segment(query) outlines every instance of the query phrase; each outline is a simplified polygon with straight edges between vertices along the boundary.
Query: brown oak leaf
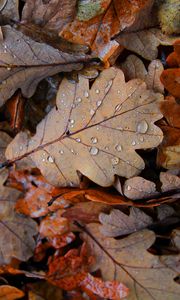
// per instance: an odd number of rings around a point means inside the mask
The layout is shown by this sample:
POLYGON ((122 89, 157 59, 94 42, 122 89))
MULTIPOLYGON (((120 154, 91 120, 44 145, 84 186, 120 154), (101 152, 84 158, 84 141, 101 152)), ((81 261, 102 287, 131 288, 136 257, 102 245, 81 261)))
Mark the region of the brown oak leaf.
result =
POLYGON ((104 235, 110 237, 114 237, 129 234, 142 229, 146 228, 153 223, 153 219, 138 208, 132 207, 131 209, 130 207, 130 212, 129 216, 117 209, 115 209, 111 210, 110 214, 100 213, 99 215, 99 219, 102 224, 103 224, 100 230, 103 234, 104 235))
POLYGON ((23 96, 28 98, 32 96, 35 91, 36 87, 41 80, 46 77, 61 72, 68 72, 82 68, 82 63, 86 61, 87 57, 83 54, 77 55, 72 55, 58 50, 46 44, 36 42, 19 31, 7 25, 2 28, 4 40, 0 43, 0 54, 1 58, 0 63, 0 102, 0 106, 3 105, 6 100, 11 97, 18 88, 22 89, 23 96))
POLYGON ((162 141, 162 131, 156 126, 153 123, 161 117, 158 106, 158 102, 162 99, 162 95, 146 89, 145 83, 139 79, 135 79, 126 83, 124 79, 124 75, 122 71, 116 68, 111 68, 103 71, 90 88, 88 79, 80 76, 77 84, 64 79, 61 84, 57 96, 56 105, 37 127, 36 134, 30 139, 26 132, 19 133, 7 149, 6 156, 10 162, 14 162, 28 156, 30 156, 44 175, 52 184, 64 186, 65 185, 79 185, 79 180, 78 171, 100 185, 104 186, 108 186, 113 183, 115 174, 128 177, 138 174, 144 167, 144 162, 135 151, 137 149, 143 149, 155 147, 162 141))
POLYGON ((118 240, 106 237, 100 232, 100 225, 94 223, 87 225, 84 233, 82 235, 83 239, 87 242, 88 249, 93 256, 95 256, 96 261, 91 268, 92 272, 100 268, 103 280, 111 280, 115 279, 128 287, 130 292, 126 299, 131 300, 143 299, 144 300, 178 300, 180 295, 180 286, 173 280, 177 276, 177 272, 168 267, 160 261, 159 257, 151 254, 146 250, 155 242, 155 235, 152 231, 144 230, 134 233, 123 239, 118 240))

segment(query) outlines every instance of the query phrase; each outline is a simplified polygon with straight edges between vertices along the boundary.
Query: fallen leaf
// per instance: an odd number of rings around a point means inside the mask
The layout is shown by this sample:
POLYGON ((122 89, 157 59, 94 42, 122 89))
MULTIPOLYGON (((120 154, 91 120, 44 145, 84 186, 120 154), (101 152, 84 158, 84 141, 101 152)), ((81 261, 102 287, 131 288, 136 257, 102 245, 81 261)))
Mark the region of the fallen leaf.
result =
POLYGON ((0 299, 3 300, 13 300, 22 298, 25 295, 24 292, 17 288, 13 286, 7 285, 1 285, 0 288, 0 299))
POLYGON ((155 28, 150 28, 152 29, 145 30, 141 30, 136 32, 128 33, 121 33, 116 39, 116 40, 120 45, 133 52, 150 61, 157 58, 158 54, 158 46, 162 45, 167 46, 171 46, 176 39, 175 37, 169 37, 163 34, 159 29, 155 28))
POLYGON ((180 34, 180 19, 179 17, 180 5, 179 1, 175 0, 166 0, 161 2, 160 8, 158 12, 158 15, 162 31, 166 33, 167 34, 180 34))
POLYGON ((82 63, 88 60, 84 54, 77 55, 73 55, 60 51, 42 43, 36 42, 10 26, 4 26, 2 28, 4 39, 0 44, 0 52, 1 56, 0 69, 0 79, 1 83, 0 88, 1 88, 0 92, 1 100, 0 105, 3 105, 5 101, 11 97, 19 87, 22 91, 23 96, 28 98, 32 96, 35 91, 36 87, 41 80, 46 77, 61 72, 68 72, 74 70, 82 69, 82 63))
POLYGON ((99 278, 93 277, 92 275, 88 274, 85 279, 81 282, 80 286, 83 287, 84 287, 88 290, 89 290, 95 294, 96 294, 103 298, 106 298, 114 300, 126 298, 128 294, 128 290, 125 285, 116 281, 109 281, 103 282, 103 280, 99 278))
POLYGON ((19 19, 19 0, 1 0, 0 3, 0 24, 7 23, 7 21, 11 20, 12 19, 18 21, 19 19))
POLYGON ((137 0, 130 2, 126 0, 122 2, 117 0, 113 1, 109 0, 102 0, 98 1, 86 1, 85 4, 83 0, 78 2, 78 7, 76 16, 74 20, 66 25, 64 27, 60 32, 60 35, 66 39, 80 44, 88 44, 95 53, 98 53, 99 58, 106 60, 118 49, 118 43, 114 40, 111 39, 121 31, 137 23, 141 20, 141 24, 147 18, 140 18, 144 15, 149 15, 152 7, 153 1, 149 0, 137 0))
POLYGON ((160 146, 158 147, 157 164, 167 169, 174 169, 179 168, 180 164, 180 158, 179 154, 180 150, 180 124, 179 120, 180 106, 175 100, 174 97, 166 97, 165 101, 162 101, 161 106, 161 110, 164 115, 166 119, 168 124, 164 124, 160 125, 160 126, 164 133, 164 138, 160 146))
POLYGON ((139 176, 136 176, 125 181, 124 188, 123 186, 124 191, 124 195, 130 199, 136 200, 141 199, 145 199, 150 197, 150 196, 152 197, 158 194, 157 190, 156 192, 156 187, 155 183, 154 183, 139 176))
POLYGON ((35 283, 27 284, 28 294, 28 300, 51 300, 49 299, 58 300, 64 300, 63 294, 61 289, 55 286, 54 286, 47 282, 43 281, 35 283))
POLYGON ((76 12, 76 6, 77 0, 66 0, 62 2, 61 0, 48 1, 36 0, 26 0, 25 7, 24 5, 22 16, 22 20, 27 22, 31 22, 40 25, 48 30, 61 30, 63 26, 73 20, 74 16, 76 12))
POLYGON ((12 128, 15 133, 19 132, 22 128, 23 123, 24 119, 25 105, 25 100, 20 91, 18 91, 15 95, 8 100, 6 104, 7 113, 10 125, 11 129, 12 128))
POLYGON ((171 69, 171 68, 163 71, 161 75, 161 81, 166 89, 167 89, 169 93, 170 93, 175 97, 180 98, 180 70, 179 68, 175 68, 171 69))
POLYGON ((100 213, 99 218, 99 219, 102 224, 100 230, 102 234, 108 237, 115 237, 132 233, 146 228, 153 223, 153 219, 138 208, 132 207, 131 209, 130 207, 130 212, 129 216, 117 209, 115 209, 111 210, 110 214, 100 213))
POLYGON ((79 82, 75 84, 64 79, 61 84, 57 96, 57 108, 52 109, 45 119, 38 125, 36 134, 30 140, 25 132, 18 134, 6 151, 6 156, 12 163, 29 155, 33 160, 42 173, 51 183, 62 186, 66 185, 77 186, 79 183, 79 178, 77 170, 84 175, 98 184, 104 186, 108 186, 113 183, 115 174, 127 177, 133 176, 139 173, 144 167, 144 162, 137 154, 135 150, 155 147, 162 141, 162 131, 152 123, 161 117, 157 103, 163 96, 146 89, 145 83, 140 80, 133 80, 125 83, 123 74, 121 70, 115 68, 111 68, 102 72, 89 90, 89 80, 80 76, 79 82))
POLYGON ((126 80, 128 80, 136 78, 140 78, 146 82, 148 88, 153 90, 156 92, 164 93, 164 87, 160 80, 160 76, 162 72, 164 69, 162 64, 160 60, 152 60, 148 67, 148 72, 146 69, 141 59, 134 55, 129 55, 125 61, 121 64, 121 68, 123 71, 125 75, 126 80))
POLYGON ((167 63, 169 67, 176 67, 180 66, 180 40, 176 40, 173 45, 174 49, 174 51, 168 55, 167 59, 166 60, 167 63))
POLYGON ((180 186, 180 177, 167 172, 161 172, 160 175, 160 180, 162 184, 161 189, 164 192, 175 189, 178 189, 180 186))
POLYGON ((113 280, 115 277, 117 281, 122 283, 129 288, 129 295, 127 296, 127 300, 134 300, 140 297, 144 300, 148 299, 159 300, 179 299, 180 291, 180 287, 174 280, 177 273, 164 265, 159 259, 159 257, 151 254, 146 250, 155 242, 155 235, 152 231, 144 230, 134 233, 123 239, 118 240, 105 237, 101 234, 99 229, 100 225, 94 223, 87 225, 86 230, 82 235, 88 246, 88 250, 95 256, 96 261, 91 268, 92 272, 100 268, 103 280, 113 280))

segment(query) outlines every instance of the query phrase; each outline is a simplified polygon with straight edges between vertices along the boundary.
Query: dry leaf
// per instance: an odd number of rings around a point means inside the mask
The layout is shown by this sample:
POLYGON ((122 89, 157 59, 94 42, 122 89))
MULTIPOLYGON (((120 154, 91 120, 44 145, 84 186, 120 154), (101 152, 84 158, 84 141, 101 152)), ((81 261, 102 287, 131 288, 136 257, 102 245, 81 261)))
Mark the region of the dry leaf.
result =
POLYGON ((168 69, 164 70, 162 74, 161 75, 161 81, 166 89, 167 89, 169 93, 173 95, 175 97, 180 98, 180 69, 178 68, 174 68, 172 69, 168 69))
POLYGON ((36 87, 41 80, 46 77, 61 72, 67 72, 79 69, 82 67, 82 62, 87 60, 84 54, 77 55, 73 55, 60 51, 42 43, 36 42, 10 26, 4 26, 2 28, 4 39, 0 44, 0 52, 1 56, 0 69, 0 92, 1 100, 0 105, 2 105, 7 99, 11 97, 18 88, 21 88, 23 95, 29 99, 35 91, 36 87))
POLYGON ((120 45, 125 47, 127 49, 136 53, 146 59, 151 61, 152 60, 157 58, 158 52, 158 46, 161 45, 168 46, 172 45, 176 38, 172 37, 169 37, 163 34, 162 33, 159 29, 153 28, 152 29, 146 30, 142 30, 137 32, 127 33, 121 33, 116 39, 120 45))
POLYGON ((160 175, 160 180, 162 184, 161 189, 164 192, 171 190, 180 188, 180 177, 177 176, 167 172, 161 172, 160 175))
POLYGON ((136 78, 140 78, 146 82, 148 88, 153 90, 156 92, 164 93, 164 87, 160 80, 160 76, 162 72, 164 69, 162 64, 160 60, 152 60, 148 67, 148 72, 146 69, 141 59, 134 55, 129 55, 125 61, 121 64, 121 68, 123 71, 125 75, 126 80, 128 80, 136 78))
POLYGON ((162 143, 159 147, 158 149, 157 164, 167 169, 175 169, 179 168, 180 164, 180 126, 179 118, 180 112, 180 105, 175 101, 174 97, 168 97, 165 99, 166 100, 161 102, 161 110, 163 113, 168 123, 167 125, 162 123, 161 128, 164 133, 164 138, 162 143))
POLYGON ((150 197, 150 196, 152 197, 158 194, 157 190, 156 192, 156 187, 155 183, 154 183, 139 176, 135 177, 134 177, 127 180, 126 181, 124 185, 124 195, 130 199, 136 200, 141 199, 145 199, 150 197))
POLYGON ((157 102, 162 99, 162 95, 158 94, 146 89, 145 83, 138 79, 125 83, 122 70, 111 68, 102 72, 90 89, 88 80, 80 76, 79 82, 74 84, 66 79, 63 80, 58 91, 56 104, 57 108, 52 109, 46 117, 37 127, 37 131, 33 138, 29 139, 26 133, 19 133, 7 149, 6 155, 9 160, 16 161, 30 155, 44 176, 51 182, 56 185, 79 185, 79 180, 78 171, 90 179, 102 186, 108 186, 113 183, 115 174, 128 177, 138 174, 144 167, 144 162, 135 152, 136 149, 143 149, 155 147, 162 141, 162 133, 160 129, 152 123, 161 118, 157 102))
POLYGON ((174 51, 168 55, 167 59, 166 60, 167 63, 169 67, 175 67, 180 66, 180 41, 179 39, 175 41, 173 45, 174 49, 174 51))
POLYGON ((5 23, 11 19, 16 20, 16 21, 19 20, 19 0, 0 0, 0 24, 5 23))
POLYGON ((76 12, 76 6, 77 0, 66 0, 62 2, 61 0, 48 1, 36 0, 26 0, 25 6, 24 6, 22 15, 22 19, 23 21, 32 22, 36 24, 40 25, 48 30, 61 30, 63 26, 72 21, 76 12))
POLYGON ((41 281, 42 282, 32 283, 27 285, 28 291, 29 289, 28 296, 28 300, 52 300, 50 299, 57 300, 64 300, 63 294, 61 289, 55 286, 54 286, 47 282, 41 281))
POLYGON ((152 231, 144 230, 132 234, 124 239, 118 240, 111 238, 104 237, 100 232, 98 225, 96 223, 87 225, 87 229, 93 237, 90 237, 87 233, 83 233, 83 239, 87 242, 90 252, 95 256, 96 260, 95 264, 91 267, 92 271, 100 268, 103 280, 112 280, 115 278, 129 288, 129 294, 126 299, 129 300, 137 300, 139 297, 144 300, 178 300, 180 296, 180 286, 173 280, 177 274, 176 272, 167 267, 160 261, 158 256, 150 254, 147 250, 155 241, 155 235, 152 231))
POLYGON ((129 216, 117 209, 115 209, 111 210, 110 214, 100 213, 99 218, 100 222, 103 224, 100 230, 103 234, 104 235, 108 237, 115 237, 132 233, 139 230, 147 228, 147 227, 153 223, 153 219, 138 208, 132 207, 131 209, 130 207, 130 212, 129 216))
POLYGON ((22 298, 25 295, 24 292, 13 286, 7 285, 1 285, 0 288, 0 300, 14 300, 22 298))

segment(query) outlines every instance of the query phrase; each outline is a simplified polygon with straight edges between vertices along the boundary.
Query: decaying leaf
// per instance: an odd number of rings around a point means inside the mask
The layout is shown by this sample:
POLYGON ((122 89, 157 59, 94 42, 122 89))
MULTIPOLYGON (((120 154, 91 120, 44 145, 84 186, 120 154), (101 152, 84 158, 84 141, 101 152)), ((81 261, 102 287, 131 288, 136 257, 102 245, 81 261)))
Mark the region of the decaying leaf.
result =
POLYGON ((14 94, 15 91, 19 88, 21 89, 24 96, 28 98, 34 93, 37 85, 43 78, 61 72, 67 72, 79 69, 82 67, 82 63, 87 60, 84 54, 76 55, 72 55, 58 50, 46 44, 36 42, 15 29, 7 25, 2 28, 4 40, 0 44, 0 53, 1 57, 0 66, 0 95, 1 99, 0 104, 1 105, 14 94))
POLYGON ((13 286, 7 285, 1 285, 0 288, 0 300, 14 300, 22 298, 25 295, 24 292, 17 288, 13 286))
POLYGON ((111 40, 111 38, 123 30, 138 22, 146 19, 140 18, 144 15, 149 14, 153 3, 153 1, 149 0, 136 0, 132 2, 125 0, 123 2, 118 0, 113 1, 109 0, 105 0, 93 1, 89 0, 84 3, 84 1, 78 1, 78 10, 75 19, 71 22, 64 26, 64 28, 60 31, 60 35, 66 39, 78 43, 83 44, 87 44, 97 53, 99 57, 106 60, 112 53, 118 49, 118 44, 115 40, 111 40))
POLYGON ((160 261, 158 256, 150 254, 147 250, 153 243, 155 240, 155 235, 152 231, 144 230, 132 234, 126 238, 119 240, 105 237, 100 232, 99 227, 96 223, 87 225, 87 229, 92 236, 90 237, 88 233, 83 233, 83 238, 87 243, 90 251, 95 256, 96 260, 91 270, 96 270, 100 268, 103 280, 113 280, 114 278, 128 287, 130 292, 126 299, 131 300, 143 299, 144 300, 178 300, 180 295, 180 287, 174 280, 177 273, 160 261))
POLYGON ((140 78, 146 82, 148 88, 153 90, 156 92, 164 93, 164 87, 160 80, 160 76, 162 72, 164 69, 162 64, 160 60, 153 60, 149 65, 147 71, 141 59, 134 55, 129 55, 125 61, 121 64, 121 69, 123 70, 126 80, 130 80, 136 78, 140 78))
POLYGON ((174 37, 169 37, 163 34, 160 30, 156 28, 151 28, 153 29, 139 31, 130 33, 121 33, 116 39, 120 45, 125 47, 127 49, 136 53, 144 58, 148 60, 152 60, 157 58, 158 52, 158 46, 160 45, 169 46, 173 44, 173 42, 177 39, 174 37))
POLYGON ((23 9, 22 20, 28 22, 32 22, 36 24, 40 25, 48 30, 56 30, 60 31, 64 25, 72 21, 76 12, 76 6, 77 0, 66 0, 62 2, 61 0, 48 1, 36 0, 27 0, 23 9))
POLYGON ((115 174, 128 177, 138 174, 144 167, 144 162, 137 154, 135 150, 155 147, 162 141, 162 133, 160 129, 152 123, 161 118, 158 106, 158 101, 162 99, 162 95, 158 94, 146 89, 145 83, 138 79, 125 83, 124 76, 121 70, 115 68, 111 68, 102 72, 90 89, 88 79, 79 76, 79 83, 73 83, 64 78, 59 89, 56 102, 57 108, 52 109, 45 119, 38 125, 36 133, 30 140, 25 132, 18 134, 14 140, 7 148, 6 155, 9 161, 15 161, 27 156, 31 157, 46 178, 55 185, 79 185, 79 180, 78 171, 90 179, 102 186, 107 186, 113 183, 115 174))
POLYGON ((166 33, 167 34, 180 34, 180 4, 178 0, 164 0, 166 1, 162 1, 162 3, 158 12, 159 20, 161 25, 162 31, 166 33))
POLYGON ((18 12, 19 4, 19 0, 0 0, 0 25, 2 25, 2 23, 7 23, 10 19, 17 20, 15 21, 19 20, 19 10, 18 12))
POLYGON ((180 110, 180 106, 173 97, 167 97, 161 104, 161 111, 163 112, 164 116, 166 119, 168 124, 162 124, 161 127, 164 133, 164 138, 162 143, 159 147, 158 150, 157 163, 167 169, 175 169, 179 168, 180 164, 180 154, 179 156, 180 148, 180 123, 179 118, 180 110))
POLYGON ((160 180, 162 184, 161 189, 164 192, 175 189, 178 189, 180 186, 180 177, 175 175, 168 172, 161 172, 160 175, 160 180))
POLYGON ((100 222, 103 224, 100 230, 103 234, 104 235, 110 237, 114 237, 129 234, 139 230, 147 228, 149 225, 153 223, 153 219, 138 208, 132 207, 131 209, 130 207, 130 212, 129 216, 117 209, 115 209, 111 210, 110 214, 100 213, 99 218, 100 222))
POLYGON ((14 204, 17 198, 17 191, 13 189, 3 186, 8 174, 6 170, 1 170, 0 177, 1 188, 0 205, 0 244, 1 244, 0 248, 1 252, 0 259, 1 264, 10 262, 12 257, 15 257, 21 260, 27 260, 31 256, 32 256, 35 245, 35 242, 33 236, 37 234, 37 225, 32 219, 19 215, 14 212, 14 204))

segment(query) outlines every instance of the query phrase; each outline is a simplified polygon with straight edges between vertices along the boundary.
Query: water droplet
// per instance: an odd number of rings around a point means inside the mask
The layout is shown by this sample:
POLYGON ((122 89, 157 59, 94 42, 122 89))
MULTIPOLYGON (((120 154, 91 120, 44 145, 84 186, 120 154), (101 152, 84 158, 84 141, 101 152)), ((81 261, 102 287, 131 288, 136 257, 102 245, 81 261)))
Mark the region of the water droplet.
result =
POLYGON ((7 67, 7 70, 10 71, 11 71, 11 67, 7 67))
POLYGON ((80 138, 76 138, 76 140, 79 144, 81 141, 81 139, 80 138))
POLYGON ((4 48, 7 49, 7 45, 4 45, 4 48))
POLYGON ((117 129, 122 131, 123 129, 123 127, 119 126, 118 125, 117 129))
POLYGON ((53 163, 54 162, 54 158, 52 156, 48 156, 47 158, 48 162, 53 163))
POLYGON ((144 141, 144 137, 141 136, 139 139, 142 143, 144 141))
POLYGON ((101 90, 97 89, 95 90, 96 94, 99 94, 101 92, 99 91, 101 90))
POLYGON ((128 192, 129 191, 133 188, 132 187, 128 185, 127 188, 128 192))
POLYGON ((98 132, 100 128, 97 126, 96 129, 98 132))
POLYGON ((71 153, 75 154, 73 153, 75 153, 73 148, 72 150, 71 148, 71 153))
POLYGON ((134 141, 132 141, 131 145, 135 146, 136 144, 136 142, 134 141))
POLYGON ((62 97, 65 97, 65 94, 63 92, 62 97))
POLYGON ((89 150, 91 155, 97 155, 99 151, 98 148, 94 147, 91 147, 90 150, 89 150))
POLYGON ((44 158, 42 160, 44 163, 46 159, 44 158))
POLYGON ((119 162, 119 158, 117 157, 115 157, 111 159, 113 165, 117 165, 119 162))
POLYGON ((120 90, 118 90, 117 93, 120 94, 120 90))
POLYGON ((89 95, 88 91, 85 91, 84 93, 84 97, 88 98, 89 96, 89 95))
POLYGON ((102 101, 100 100, 96 102, 97 107, 99 107, 101 105, 102 101))
POLYGON ((80 103, 82 100, 82 98, 81 97, 77 97, 76 99, 76 103, 80 103))
POLYGON ((122 146, 119 144, 115 146, 115 149, 119 152, 123 151, 122 150, 122 146))
POLYGON ((72 119, 71 121, 70 119, 70 123, 73 124, 76 122, 72 119))
POLYGON ((123 105, 119 104, 117 106, 116 104, 115 110, 116 112, 121 110, 122 106, 123 105))
POLYGON ((42 155, 45 156, 46 156, 46 152, 43 152, 42 155))
POLYGON ((146 133, 148 129, 148 125, 146 121, 144 120, 143 120, 137 124, 137 126, 136 131, 140 133, 146 133))
POLYGON ((94 115, 95 112, 92 108, 90 111, 90 115, 94 115))
POLYGON ((99 141, 98 140, 96 137, 92 137, 91 140, 93 144, 95 144, 99 141))
POLYGON ((23 150, 23 146, 21 145, 19 148, 20 152, 21 151, 23 150))
POLYGON ((107 93, 111 87, 113 82, 111 79, 107 84, 105 88, 105 93, 107 93))
POLYGON ((65 151, 61 150, 58 152, 62 155, 64 152, 65 151))

